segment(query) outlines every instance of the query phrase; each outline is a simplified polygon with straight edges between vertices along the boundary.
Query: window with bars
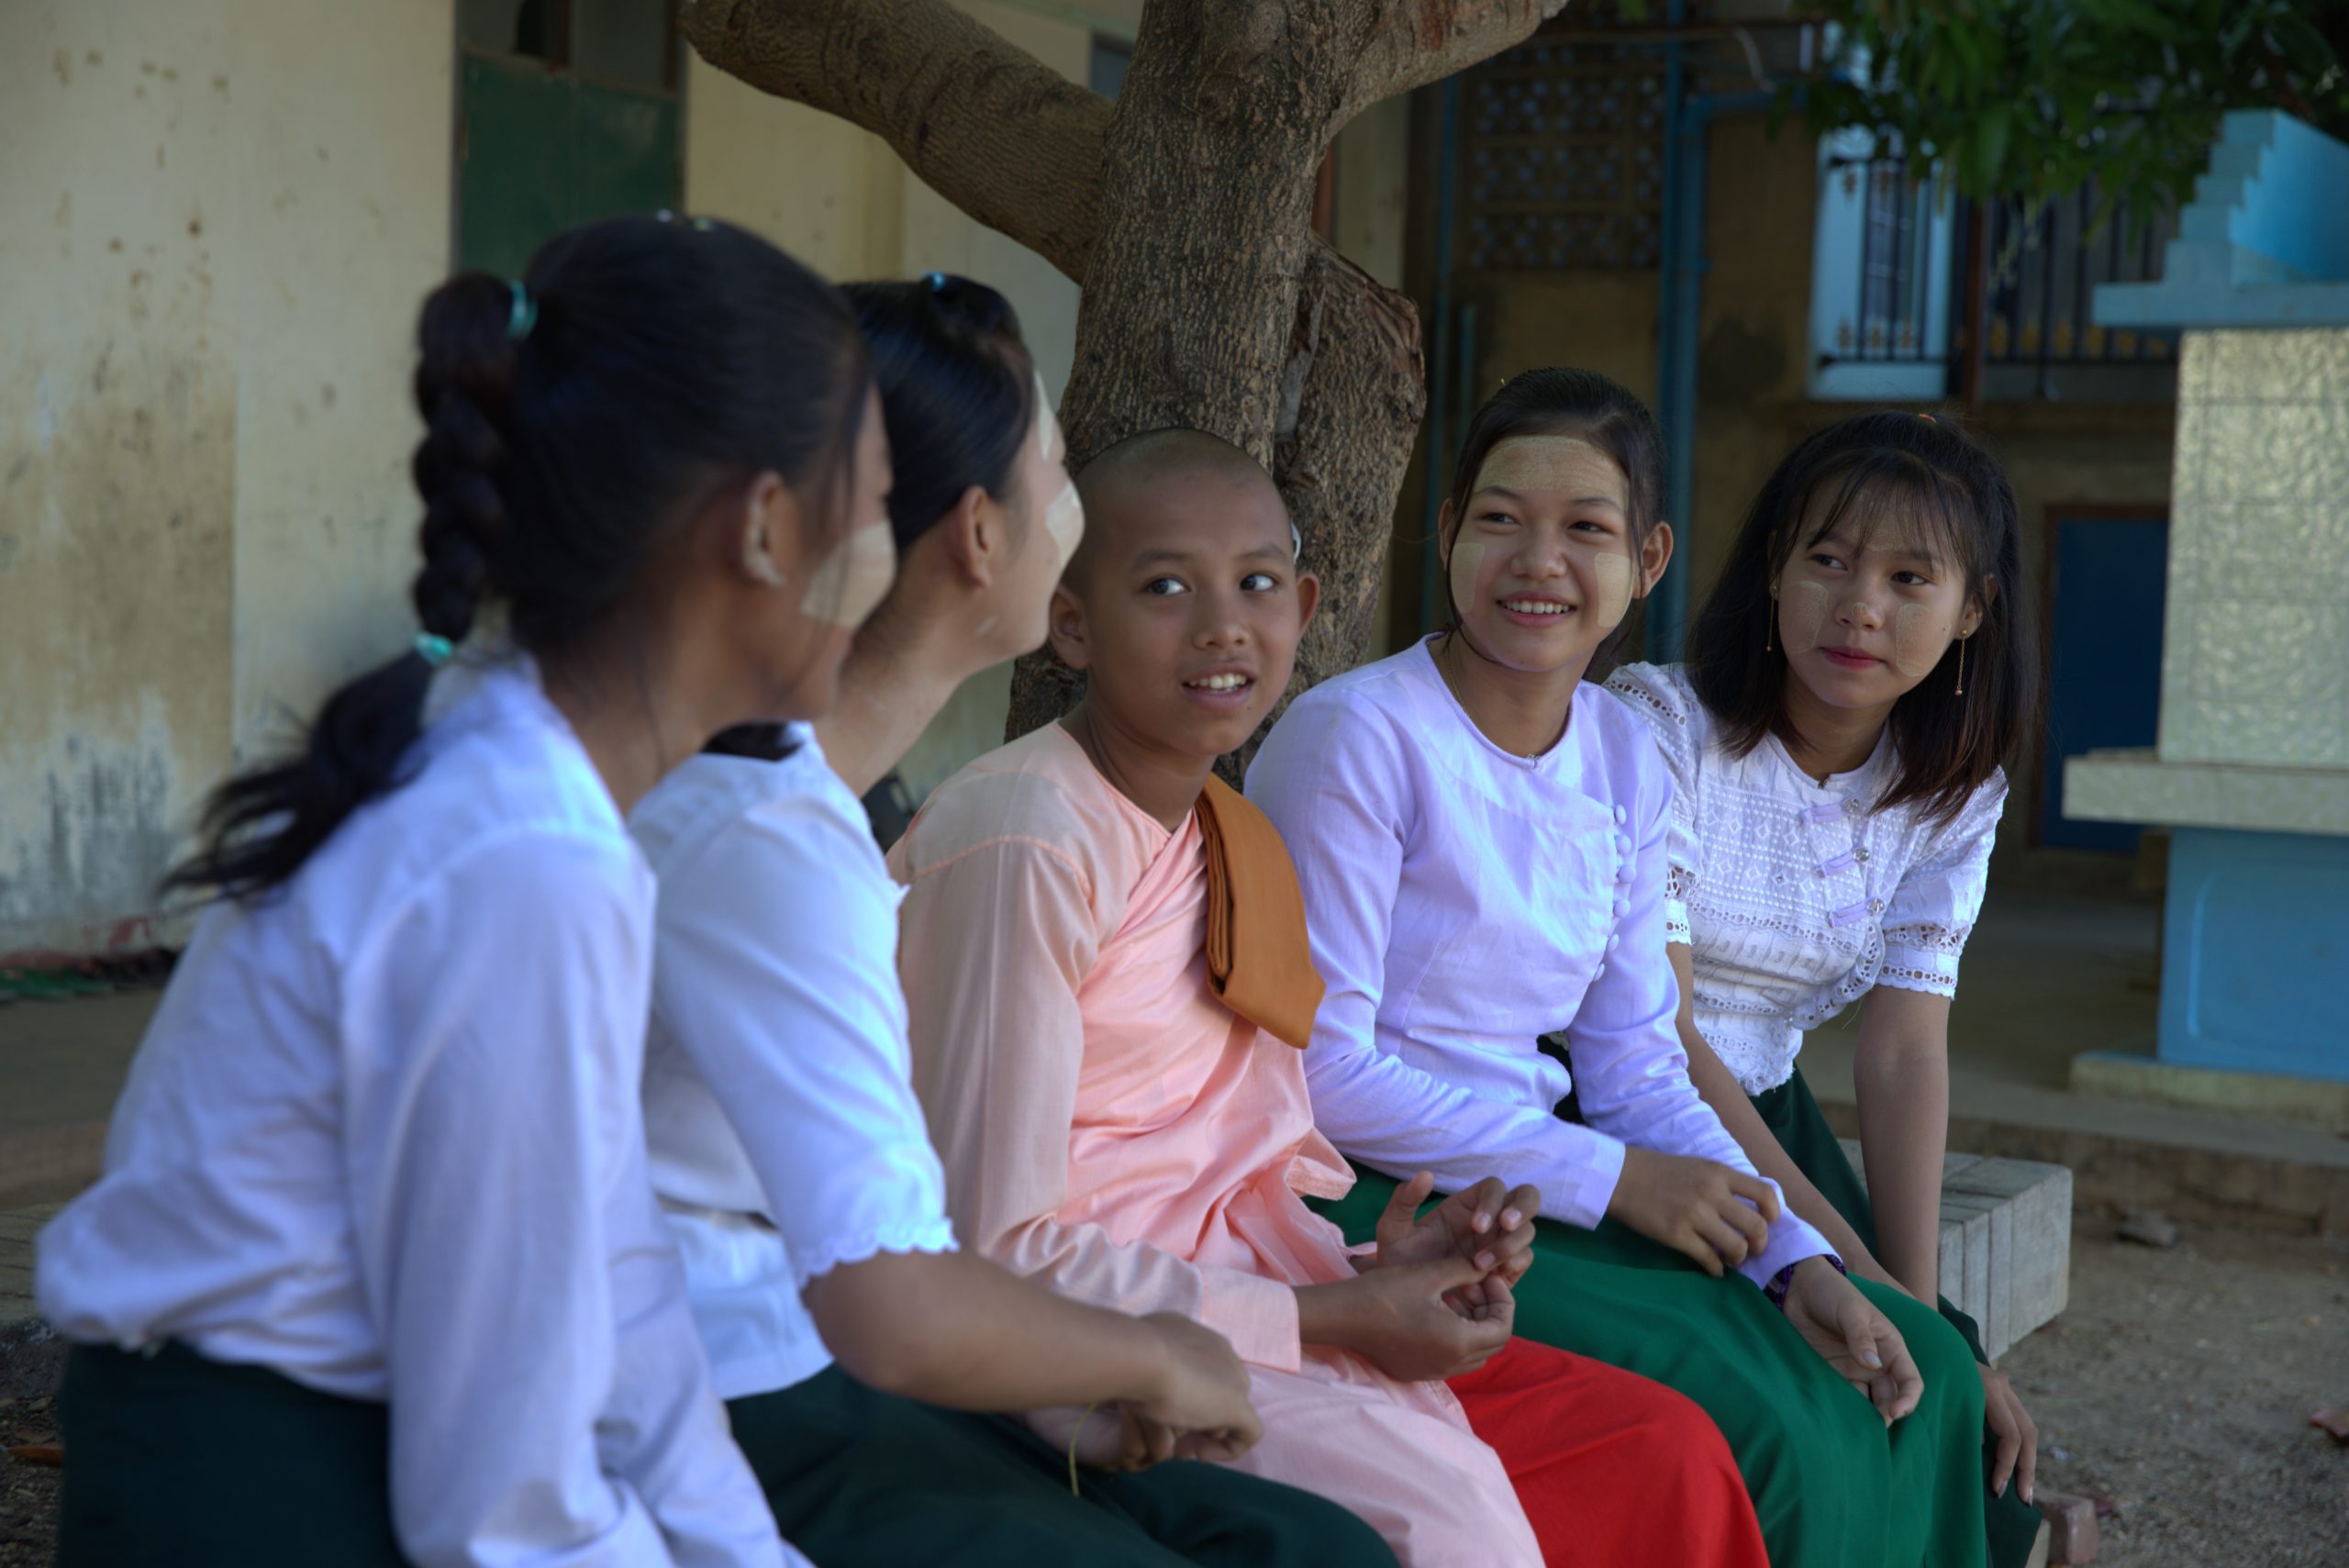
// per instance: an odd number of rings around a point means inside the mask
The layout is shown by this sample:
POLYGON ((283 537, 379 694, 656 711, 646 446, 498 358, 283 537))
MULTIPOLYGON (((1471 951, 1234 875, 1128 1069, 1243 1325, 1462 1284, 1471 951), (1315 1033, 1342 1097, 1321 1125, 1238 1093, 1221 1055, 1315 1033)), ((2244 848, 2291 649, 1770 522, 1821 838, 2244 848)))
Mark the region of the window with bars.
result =
POLYGON ((1666 107, 1664 68, 1654 48, 1609 40, 1608 31, 1623 24, 1614 7, 1604 6, 1546 27, 1525 43, 1479 66, 1465 77, 1459 157, 1463 271, 1484 272, 1584 268, 1653 269, 1660 260, 1666 107))
MULTIPOLYGON (((1903 158, 1867 131, 1848 131, 1821 139, 1811 304, 1811 395, 1831 400, 1925 401, 1954 394, 1958 363, 1968 350, 1968 211, 1938 171, 1914 180, 1903 158)), ((2104 329, 2092 319, 2093 291, 2099 283, 2157 278, 2173 217, 2135 228, 2120 217, 2097 224, 2098 188, 2092 183, 2072 195, 2043 203, 2003 202, 1987 206, 1982 282, 1985 396, 1997 400, 2058 397, 2162 400, 2172 395, 2175 339, 2165 335, 2104 329)))

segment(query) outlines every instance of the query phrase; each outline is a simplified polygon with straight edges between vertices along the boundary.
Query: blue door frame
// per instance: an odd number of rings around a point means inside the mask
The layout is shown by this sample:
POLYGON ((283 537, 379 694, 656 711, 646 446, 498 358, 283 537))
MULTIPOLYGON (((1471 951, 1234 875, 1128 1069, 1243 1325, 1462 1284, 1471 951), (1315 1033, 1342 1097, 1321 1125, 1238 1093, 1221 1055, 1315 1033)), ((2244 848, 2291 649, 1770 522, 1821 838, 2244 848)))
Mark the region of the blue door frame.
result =
POLYGON ((2063 761, 2093 749, 2152 748, 2157 737, 2166 579, 2168 517, 2164 506, 2056 506, 2045 512, 2048 699, 2036 828, 2036 841, 2048 846, 2133 853, 2142 829, 2132 824, 2066 820, 2063 814, 2063 761))

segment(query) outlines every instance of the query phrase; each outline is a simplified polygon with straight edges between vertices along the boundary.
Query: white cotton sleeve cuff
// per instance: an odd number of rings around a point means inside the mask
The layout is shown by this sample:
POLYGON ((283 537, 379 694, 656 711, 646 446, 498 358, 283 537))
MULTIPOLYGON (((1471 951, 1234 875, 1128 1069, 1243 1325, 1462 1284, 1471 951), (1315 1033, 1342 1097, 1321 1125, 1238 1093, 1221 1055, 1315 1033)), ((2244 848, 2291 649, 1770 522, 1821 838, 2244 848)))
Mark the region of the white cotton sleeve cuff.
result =
POLYGON ((1621 1177, 1627 1147, 1616 1139, 1593 1132, 1590 1138, 1575 1140, 1575 1153, 1581 1157, 1569 1166, 1554 1164, 1542 1183, 1542 1214, 1586 1229, 1596 1229, 1604 1218, 1621 1177))
POLYGON ((1813 1256, 1837 1256, 1821 1233, 1786 1207, 1782 1192, 1780 1218, 1771 1224, 1764 1251, 1741 1265, 1741 1271, 1758 1286, 1765 1286, 1783 1270, 1813 1256))

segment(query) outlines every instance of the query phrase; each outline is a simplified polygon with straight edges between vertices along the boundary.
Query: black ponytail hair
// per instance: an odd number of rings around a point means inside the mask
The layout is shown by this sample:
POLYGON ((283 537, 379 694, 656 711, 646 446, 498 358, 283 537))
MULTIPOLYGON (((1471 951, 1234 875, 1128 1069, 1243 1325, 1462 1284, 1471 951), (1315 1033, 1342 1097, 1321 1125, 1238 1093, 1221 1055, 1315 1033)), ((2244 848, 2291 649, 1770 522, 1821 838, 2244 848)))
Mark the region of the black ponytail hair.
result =
POLYGON ((900 558, 974 485, 1001 501, 1010 493, 1020 449, 1041 416, 1033 361, 1011 304, 998 291, 966 278, 932 272, 917 281, 849 284, 843 289, 864 332, 882 400, 894 463, 889 514, 900 558))
POLYGON ((353 680, 327 699, 297 754, 230 779, 210 799, 203 846, 164 885, 245 900, 283 885, 358 808, 407 782, 434 662, 421 651, 433 638, 463 643, 484 604, 501 603, 513 643, 546 662, 590 650, 610 636, 672 525, 726 486, 771 469, 805 499, 824 544, 849 526, 844 493, 871 380, 862 339, 843 296, 821 278, 764 240, 729 225, 663 218, 611 218, 570 230, 540 250, 518 285, 479 272, 453 277, 429 295, 419 319, 414 398, 427 428, 411 466, 425 508, 411 596, 423 634, 418 647, 353 680))
MULTIPOLYGON (((894 471, 887 509, 899 562, 974 485, 1000 502, 1011 497, 1020 449, 1043 416, 1033 363, 1012 305, 997 290, 967 278, 934 272, 917 280, 855 283, 842 286, 865 338, 881 399, 894 471)), ((752 723, 725 730, 704 748, 713 753, 776 761, 796 749, 785 726, 752 723)), ((888 621, 903 575, 857 634, 861 646, 888 621)))
MULTIPOLYGON (((1582 438, 1609 457, 1624 474, 1627 485, 1626 514, 1634 577, 1651 533, 1662 516, 1665 450, 1660 429, 1649 408, 1631 392, 1598 372, 1568 366, 1530 370, 1509 378, 1473 416, 1457 458, 1450 498, 1455 541, 1485 461, 1500 442, 1516 437, 1559 436, 1582 438)), ((1590 667, 1601 673, 1639 622, 1642 598, 1595 651, 1590 667)), ((1444 588, 1451 615, 1445 636, 1458 632, 1463 623, 1457 605, 1452 602, 1448 570, 1444 588)))
POLYGON ((2043 678, 2035 615, 2027 603, 2020 508, 2011 484, 1992 456, 1948 417, 1883 410, 1854 416, 1813 433, 1781 462, 1756 495, 1719 577, 1689 629, 1685 662, 1694 692, 1722 725, 1730 751, 1743 757, 1769 735, 1794 739, 1784 699, 1787 656, 1773 631, 1776 606, 1770 590, 1798 550, 1850 520, 1864 532, 1887 520, 1912 528, 1964 580, 1984 614, 1976 633, 1945 652, 1935 669, 1895 704, 1888 725, 1898 759, 1898 774, 1876 806, 1919 805, 1932 820, 1952 821, 1976 789, 2007 762, 2038 720, 2043 678), (1957 694, 1954 663, 1965 660, 1965 691, 1957 694))

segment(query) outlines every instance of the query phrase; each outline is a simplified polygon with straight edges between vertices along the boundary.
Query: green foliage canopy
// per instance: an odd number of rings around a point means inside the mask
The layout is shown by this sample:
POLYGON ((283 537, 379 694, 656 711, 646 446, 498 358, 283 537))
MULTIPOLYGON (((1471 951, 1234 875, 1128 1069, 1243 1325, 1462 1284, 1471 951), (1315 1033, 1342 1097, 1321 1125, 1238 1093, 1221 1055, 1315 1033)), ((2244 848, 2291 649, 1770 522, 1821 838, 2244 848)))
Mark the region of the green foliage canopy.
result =
POLYGON ((1798 110, 1814 134, 1861 127, 1888 135, 1919 174, 1937 161, 1967 197, 2042 201, 2073 194, 2092 178, 2098 183, 2098 226, 2119 209, 2134 224, 2188 196, 2226 110, 2277 106, 2333 135, 2349 138, 2349 5, 2343 0, 1828 0, 1806 9, 1835 26, 1827 72, 1781 95, 1780 116, 1798 110))

